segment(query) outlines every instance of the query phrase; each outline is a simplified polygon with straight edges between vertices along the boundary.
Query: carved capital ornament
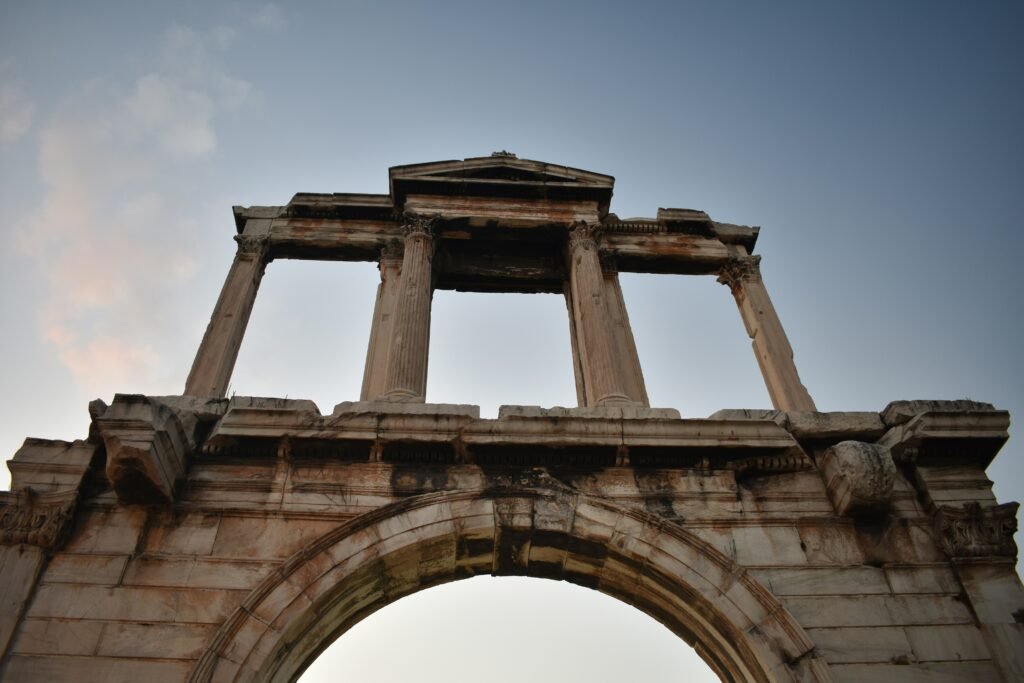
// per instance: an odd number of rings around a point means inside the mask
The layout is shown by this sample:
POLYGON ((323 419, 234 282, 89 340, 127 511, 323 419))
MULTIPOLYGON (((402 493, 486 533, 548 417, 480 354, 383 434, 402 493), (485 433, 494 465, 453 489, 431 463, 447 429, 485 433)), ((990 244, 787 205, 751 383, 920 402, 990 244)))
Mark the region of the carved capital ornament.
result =
POLYGON ((1013 536, 1017 529, 1016 515, 1019 504, 1015 502, 983 508, 977 501, 960 506, 940 506, 936 509, 933 520, 935 532, 940 545, 950 558, 961 559, 984 557, 1007 557, 1013 559, 1017 557, 1017 549, 1013 536))
POLYGON ((77 491, 67 491, 40 493, 27 487, 14 492, 2 492, 0 499, 0 544, 5 545, 27 544, 34 545, 47 549, 57 549, 62 542, 71 521, 77 501, 77 491))
POLYGON ((422 236, 429 238, 433 238, 440 221, 440 215, 426 216, 412 212, 405 212, 402 216, 403 224, 402 228, 406 239, 422 236))
POLYGON ((731 259, 722 267, 717 278, 717 282, 727 285, 735 294, 742 283, 757 280, 761 278, 759 266, 761 259, 760 255, 731 259))
POLYGON ((236 258, 243 260, 254 260, 265 261, 269 250, 269 234, 257 235, 255 236, 251 235, 241 234, 234 237, 237 244, 236 258))
POLYGON ((600 226, 589 226, 585 221, 576 221, 570 227, 568 236, 570 252, 579 249, 589 250, 598 248, 597 243, 600 233, 600 226))

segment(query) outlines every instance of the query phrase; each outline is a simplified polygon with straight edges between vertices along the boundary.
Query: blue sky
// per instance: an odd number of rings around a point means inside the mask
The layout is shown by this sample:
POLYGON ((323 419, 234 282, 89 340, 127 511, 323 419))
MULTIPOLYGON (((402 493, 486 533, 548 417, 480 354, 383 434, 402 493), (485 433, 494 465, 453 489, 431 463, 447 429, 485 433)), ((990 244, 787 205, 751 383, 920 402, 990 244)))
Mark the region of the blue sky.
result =
MULTIPOLYGON (((0 3, 0 313, 4 319, 0 446, 9 458, 25 436, 75 439, 86 434, 88 400, 118 392, 179 393, 233 252, 231 205, 285 204, 294 192, 386 192, 388 166, 482 155, 498 150, 617 176, 612 210, 622 216, 653 216, 658 207, 702 208, 718 220, 761 225, 762 272, 795 351, 802 378, 822 410, 881 410, 891 399, 972 397, 1024 415, 1020 249, 1024 103, 1022 88, 1024 5, 998 2, 730 3, 350 2, 330 3, 0 3)), ((357 396, 377 274, 371 265, 275 262, 267 272, 231 388, 238 393, 314 398, 324 412, 357 396)), ((492 416, 500 403, 563 405, 574 402, 564 305, 557 297, 441 294, 435 300, 428 400, 479 404, 492 416)), ((699 418, 723 407, 767 407, 767 396, 730 294, 712 279, 623 275, 623 285, 652 402, 699 418)), ((1024 497, 1024 445, 1014 436, 989 471, 1003 502, 1024 497)))

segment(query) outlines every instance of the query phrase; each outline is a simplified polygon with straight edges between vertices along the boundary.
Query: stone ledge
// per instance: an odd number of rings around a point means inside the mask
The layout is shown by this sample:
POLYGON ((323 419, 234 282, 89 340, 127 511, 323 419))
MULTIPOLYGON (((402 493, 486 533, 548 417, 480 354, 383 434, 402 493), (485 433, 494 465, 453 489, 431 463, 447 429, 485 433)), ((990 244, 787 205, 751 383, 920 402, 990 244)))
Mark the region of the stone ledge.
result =
POLYGON ((646 419, 679 420, 681 416, 678 410, 669 408, 652 408, 641 406, 576 407, 572 408, 557 406, 550 408, 531 405, 501 405, 498 412, 498 420, 510 418, 586 418, 623 419, 646 419))
POLYGON ((476 419, 480 419, 480 406, 469 404, 430 403, 375 401, 346 401, 336 405, 333 410, 332 417, 354 415, 377 414, 421 415, 466 417, 476 419))

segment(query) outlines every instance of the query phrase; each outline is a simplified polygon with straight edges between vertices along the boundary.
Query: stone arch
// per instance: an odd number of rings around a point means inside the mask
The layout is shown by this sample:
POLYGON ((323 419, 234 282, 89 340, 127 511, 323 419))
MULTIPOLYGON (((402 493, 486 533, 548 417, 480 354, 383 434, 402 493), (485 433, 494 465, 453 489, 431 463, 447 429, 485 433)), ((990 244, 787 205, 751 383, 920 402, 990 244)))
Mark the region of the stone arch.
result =
POLYGON ((331 531, 291 557, 261 583, 229 617, 210 640, 189 678, 191 683, 214 681, 292 681, 332 642, 361 619, 404 596, 432 586, 480 574, 517 575, 566 580, 618 598, 657 619, 692 646, 724 682, 832 681, 828 668, 801 627, 772 594, 741 567, 692 533, 655 515, 571 490, 542 474, 531 481, 486 491, 439 492, 416 496, 369 512, 331 531))

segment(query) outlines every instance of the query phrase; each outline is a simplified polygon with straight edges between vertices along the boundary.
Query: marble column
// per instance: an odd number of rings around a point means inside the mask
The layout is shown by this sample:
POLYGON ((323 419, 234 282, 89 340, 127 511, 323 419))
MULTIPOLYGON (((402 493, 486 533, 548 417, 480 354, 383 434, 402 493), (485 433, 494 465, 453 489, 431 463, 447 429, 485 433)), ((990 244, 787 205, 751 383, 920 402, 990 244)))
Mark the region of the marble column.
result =
POLYGON ((388 354, 395 317, 395 311, 400 293, 400 282, 403 251, 401 242, 395 241, 382 248, 379 264, 379 269, 381 281, 378 287, 372 323, 360 400, 367 401, 372 400, 383 395, 388 364, 388 354))
POLYGON ((793 352, 761 277, 759 266, 760 256, 748 256, 746 250, 740 247, 737 257, 728 262, 720 271, 718 281, 730 287, 748 334, 752 340, 753 349, 774 407, 779 410, 790 411, 816 411, 815 404, 800 379, 793 358, 793 352))
POLYGON ((391 328, 382 398, 390 401, 425 402, 432 291, 432 263, 434 247, 433 229, 438 219, 407 215, 406 220, 400 283, 396 297, 394 319, 391 328))
POLYGON ((604 279, 604 297, 608 310, 608 319, 611 325, 614 345, 614 359, 617 365, 617 370, 623 379, 625 392, 632 401, 650 407, 642 370, 619 279, 617 264, 613 255, 601 253, 600 257, 604 279))
POLYGON ((569 277, 568 298, 576 365, 582 376, 577 378, 581 406, 600 406, 633 405, 639 402, 637 398, 629 396, 617 354, 617 346, 606 298, 606 285, 593 228, 584 223, 575 223, 570 231, 568 247, 568 273, 569 277))
POLYGON ((225 397, 240 347, 268 259, 269 233, 258 229, 250 230, 251 224, 264 222, 250 220, 244 233, 235 237, 237 250, 187 380, 184 393, 188 395, 217 398, 225 397))

